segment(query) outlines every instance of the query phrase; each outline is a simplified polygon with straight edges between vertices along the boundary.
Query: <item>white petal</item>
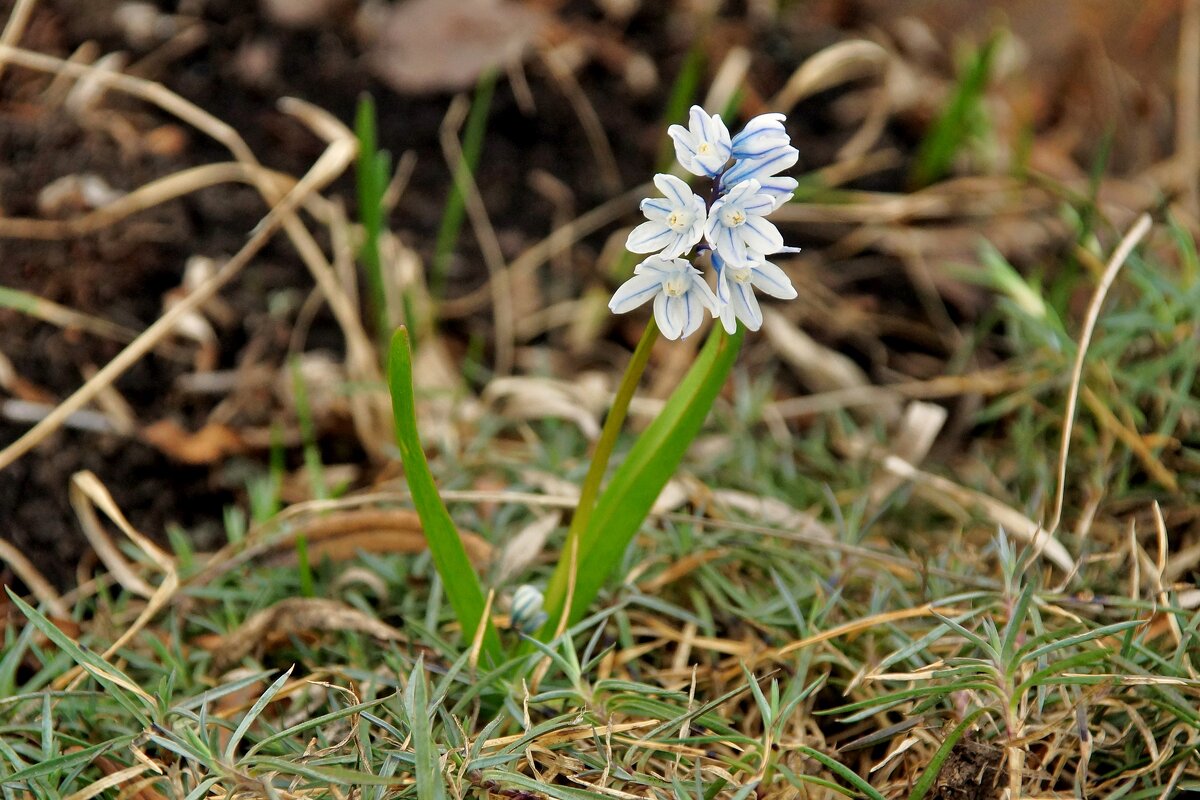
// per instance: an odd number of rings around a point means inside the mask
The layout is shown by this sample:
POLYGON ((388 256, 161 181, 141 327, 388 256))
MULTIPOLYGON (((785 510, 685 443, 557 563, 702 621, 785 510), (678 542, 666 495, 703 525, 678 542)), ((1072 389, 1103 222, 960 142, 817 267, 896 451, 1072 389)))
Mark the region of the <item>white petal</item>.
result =
POLYGON ((754 178, 765 178, 776 174, 795 165, 798 160, 798 150, 790 145, 769 152, 763 156, 758 158, 739 160, 726 172, 722 179, 722 184, 731 186, 742 181, 754 178))
POLYGON ((717 237, 715 241, 710 239, 711 246, 720 253, 722 257, 729 265, 737 267, 745 265, 747 257, 745 245, 741 236, 736 232, 745 227, 744 225, 737 228, 721 226, 716 231, 717 237))
POLYGON ((750 249, 758 253, 769 254, 776 252, 785 245, 782 236, 774 225, 761 217, 749 216, 743 225, 739 227, 744 242, 748 245, 750 249))
POLYGON ((682 180, 675 176, 667 174, 656 174, 653 180, 654 184, 669 202, 673 210, 688 208, 694 195, 689 186, 682 180))
POLYGON ((669 201, 665 198, 647 198, 642 201, 639 207, 647 219, 660 221, 665 219, 670 214, 673 209, 669 201))
POLYGON ((690 291, 677 298, 673 298, 675 307, 680 308, 680 320, 681 338, 685 338, 697 328, 701 319, 699 305, 692 296, 690 291))
POLYGON ((702 275, 698 271, 692 276, 693 280, 692 285, 688 294, 696 295, 696 300, 707 309, 715 316, 719 312, 720 303, 702 275))
POLYGON ((657 253, 650 256, 635 266, 633 274, 656 274, 660 281, 665 281, 670 274, 676 271, 682 266, 686 266, 687 262, 675 259, 663 257, 657 253))
POLYGON ((674 238, 662 252, 661 255, 665 257, 676 257, 681 256, 690 251, 695 244, 699 241, 699 229, 695 226, 687 230, 680 232, 674 234, 674 238))
POLYGON ((672 298, 660 293, 655 297, 654 306, 654 312, 656 323, 665 337, 672 340, 679 338, 681 330, 672 318, 669 304, 672 298))
POLYGON ((775 204, 773 198, 767 194, 761 191, 745 199, 742 204, 742 209, 748 213, 746 214, 764 216, 772 212, 775 208, 775 204))
POLYGON ((625 313, 640 306, 657 294, 661 292, 662 284, 660 277, 653 274, 644 274, 633 276, 619 287, 610 300, 609 307, 613 313, 625 313))
POLYGON ((693 135, 696 136, 698 141, 713 142, 712 127, 712 119, 699 105, 693 105, 689 110, 689 128, 693 135))
POLYGON ((752 179, 736 182, 725 194, 723 198, 727 203, 731 204, 740 205, 750 198, 759 193, 760 189, 760 185, 757 180, 752 179))
POLYGON ((761 179, 761 193, 770 196, 774 202, 774 210, 791 200, 798 185, 798 181, 790 177, 773 176, 761 179))
POLYGON ((729 159, 731 150, 731 138, 727 127, 719 114, 712 116, 712 123, 714 131, 714 137, 713 142, 726 161, 729 159))
POLYGON ((762 324, 762 318, 761 309, 750 285, 742 283, 737 283, 733 288, 733 305, 736 315, 746 326, 748 330, 758 331, 762 324))
POLYGON ((720 314, 720 321, 728 335, 733 335, 736 331, 736 319, 735 312, 732 306, 728 304, 722 307, 720 314))
POLYGON ((650 220, 639 225, 632 230, 627 238, 626 249, 635 253, 651 253, 660 251, 670 243, 675 235, 672 229, 660 221, 650 220))
POLYGON ((773 263, 762 261, 753 265, 751 280, 754 286, 770 296, 781 299, 794 299, 797 295, 797 291, 783 270, 773 263))
POLYGON ((779 146, 785 146, 791 142, 783 124, 786 116, 778 112, 758 115, 747 122, 745 126, 732 140, 732 156, 739 159, 760 157, 767 152, 779 146))
POLYGON ((687 129, 679 125, 673 125, 667 130, 673 141, 677 160, 688 171, 697 175, 705 175, 703 168, 697 167, 694 161, 696 146, 696 140, 687 129))

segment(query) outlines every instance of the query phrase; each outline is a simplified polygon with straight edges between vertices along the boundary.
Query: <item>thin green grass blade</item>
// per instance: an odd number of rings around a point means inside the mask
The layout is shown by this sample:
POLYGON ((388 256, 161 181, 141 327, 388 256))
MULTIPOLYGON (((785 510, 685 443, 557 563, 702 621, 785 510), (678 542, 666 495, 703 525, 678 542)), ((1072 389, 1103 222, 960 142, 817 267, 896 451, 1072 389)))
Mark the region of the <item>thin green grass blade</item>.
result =
POLYGON ((439 764, 440 758, 433 737, 431 711, 425 675, 423 657, 419 657, 410 675, 405 697, 415 757, 414 772, 418 800, 446 800, 445 783, 439 764))
POLYGON ((851 785, 860 792, 872 800, 885 800, 884 796, 857 774, 844 765, 828 755, 812 748, 805 746, 798 746, 797 751, 817 761, 851 785))
POLYGON ((127 747, 136 739, 136 735, 127 735, 116 739, 37 763, 6 776, 4 780, 6 785, 15 786, 50 775, 56 772, 83 764, 88 764, 107 752, 122 750, 127 747))
POLYGON ((382 200, 387 187, 391 155, 378 149, 375 103, 371 95, 364 93, 359 99, 355 120, 355 131, 359 146, 356 168, 356 177, 358 200, 358 214, 363 230, 363 241, 358 255, 366 276, 375 330, 382 343, 388 329, 390 316, 383 277, 380 238, 384 224, 382 200))
POLYGON ((917 187, 926 186, 943 177, 949 172, 954 158, 962 146, 974 132, 981 120, 983 98, 1000 40, 998 35, 990 38, 973 57, 967 65, 948 104, 942 112, 919 148, 911 175, 913 184, 917 187))
POLYGON ((405 476, 435 564, 454 612, 463 629, 465 642, 473 642, 480 622, 486 625, 482 645, 483 663, 495 665, 502 660, 502 649, 498 635, 489 619, 484 619, 485 597, 477 576, 469 560, 456 527, 438 492, 421 445, 416 423, 411 354, 407 329, 401 326, 392 337, 389 361, 389 381, 397 440, 405 470, 405 476))
MULTIPOLYGON (((431 294, 436 298, 441 298, 450 256, 456 246, 465 215, 465 200, 459 188, 461 182, 455 177, 435 242, 435 248, 429 282, 431 294)), ((479 79, 470 111, 463 131, 462 158, 456 169, 459 174, 473 175, 480 159, 487 119, 496 82, 496 70, 489 70, 479 79)))
POLYGON ((227 762, 233 762, 239 743, 250 727, 280 690, 284 687, 294 668, 294 665, 276 679, 256 701, 239 723, 230 738, 224 752, 224 757, 227 762))
POLYGON ((986 709, 982 707, 972 712, 959 723, 939 747, 909 795, 908 800, 922 800, 933 786, 944 763, 957 743, 970 728, 973 723, 986 709))
POLYGON ((492 769, 484 771, 482 776, 485 783, 493 783, 502 788, 510 788, 520 790, 527 793, 531 793, 535 796, 544 795, 555 800, 607 800, 609 795, 568 786, 544 783, 519 773, 492 769))
POLYGON ((264 758, 257 762, 264 771, 275 772, 285 776, 297 776, 309 779, 319 786, 337 785, 342 786, 392 786, 403 783, 406 778, 400 777, 386 777, 337 766, 324 766, 316 767, 301 763, 277 758, 264 758))
POLYGON ((149 727, 151 723, 151 714, 155 712, 153 699, 144 693, 138 694, 137 683, 116 667, 101 658, 98 654, 86 651, 43 615, 24 601, 5 585, 8 596, 33 625, 110 692, 112 697, 134 716, 142 726, 149 727))

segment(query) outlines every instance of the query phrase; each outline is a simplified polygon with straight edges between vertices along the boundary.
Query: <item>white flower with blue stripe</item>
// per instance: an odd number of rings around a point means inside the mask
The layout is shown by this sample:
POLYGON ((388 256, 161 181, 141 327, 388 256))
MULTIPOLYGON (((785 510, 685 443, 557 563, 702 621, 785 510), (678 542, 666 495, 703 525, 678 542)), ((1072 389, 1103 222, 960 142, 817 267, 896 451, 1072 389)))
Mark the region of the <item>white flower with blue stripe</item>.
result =
POLYGON ((705 236, 711 248, 730 264, 741 267, 748 263, 749 251, 765 254, 778 253, 784 246, 783 238, 776 227, 764 218, 775 209, 775 201, 771 196, 763 192, 757 179, 750 179, 739 183, 712 204, 705 229, 705 236))
POLYGON ((671 339, 684 338, 698 329, 707 310, 732 334, 739 320, 750 331, 762 326, 762 312, 754 290, 779 299, 794 299, 798 294, 783 270, 767 259, 771 254, 799 251, 785 246, 779 230, 765 218, 793 197, 799 182, 781 173, 797 165, 799 152, 790 142, 783 113, 768 113, 753 117, 737 135, 732 137, 719 115, 710 115, 697 105, 690 109, 688 126, 673 125, 668 129, 679 163, 691 174, 710 180, 708 190, 697 193, 681 178, 665 174, 656 175, 653 182, 663 196, 644 199, 640 207, 647 220, 631 230, 625 245, 632 252, 651 255, 635 268, 634 276, 620 286, 608 305, 614 313, 624 313, 653 300, 655 319, 662 333, 671 339), (717 275, 715 294, 689 259, 709 252, 717 275))
POLYGON ((736 332, 736 320, 740 320, 749 331, 756 331, 760 329, 763 319, 760 304, 754 292, 755 288, 775 298, 787 300, 797 298, 797 291, 783 270, 760 255, 752 253, 746 265, 737 267, 724 263, 718 254, 713 253, 713 264, 717 271, 717 297, 721 304, 719 315, 722 325, 729 334, 736 332))
POLYGON ((719 312, 717 298, 705 281, 701 272, 684 259, 654 255, 635 267, 635 275, 619 287, 608 305, 614 313, 625 313, 653 299, 655 320, 663 335, 672 340, 686 337, 699 328, 706 310, 715 317, 719 312))
POLYGON ((683 255, 691 250, 702 238, 707 214, 707 209, 704 199, 693 193, 685 182, 673 175, 659 174, 654 177, 654 184, 664 196, 663 198, 648 198, 642 201, 640 207, 648 221, 638 226, 629 234, 625 248, 634 253, 658 253, 669 258, 683 255))
POLYGON ((708 115, 700 106, 692 106, 689 113, 689 126, 671 125, 667 132, 674 142, 677 159, 686 170, 697 176, 713 178, 721 172, 731 158, 732 146, 729 132, 719 115, 708 115))

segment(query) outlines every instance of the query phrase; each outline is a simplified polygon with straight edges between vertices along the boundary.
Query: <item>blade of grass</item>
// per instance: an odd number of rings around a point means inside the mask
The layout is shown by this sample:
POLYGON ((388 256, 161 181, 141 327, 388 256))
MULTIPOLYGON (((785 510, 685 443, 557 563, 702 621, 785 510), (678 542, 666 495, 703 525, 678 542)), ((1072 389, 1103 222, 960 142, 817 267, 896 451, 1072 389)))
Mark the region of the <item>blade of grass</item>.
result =
POLYGON ((884 796, 857 774, 833 758, 819 751, 807 746, 798 746, 797 751, 817 761, 872 800, 885 800, 884 796))
POLYGON ((486 625, 481 651, 484 665, 494 665, 502 660, 502 650, 499 638, 490 619, 484 619, 485 596, 477 576, 469 560, 456 527, 438 492, 421 444, 417 428, 412 371, 412 357, 407 329, 401 326, 393 336, 389 355, 389 386, 391 394, 397 441, 405 470, 405 476, 436 567, 451 605, 462 628, 465 642, 472 642, 479 624, 486 625))
MULTIPOLYGON (((358 256, 366 275, 375 330, 382 343, 390 326, 391 316, 386 294, 386 287, 383 277, 380 238, 384 226, 383 213, 383 198, 387 187, 390 168, 390 153, 378 149, 376 114, 374 100, 370 94, 364 93, 360 97, 356 113, 355 130, 359 145, 356 173, 358 200, 358 213, 363 232, 363 240, 358 256)), ((405 297, 405 322, 411 322, 412 318, 408 312, 408 298, 405 297)))
POLYGON ((414 770, 418 800, 446 800, 445 783, 439 764, 440 760, 433 737, 431 711, 426 682, 423 655, 417 661, 409 677, 405 698, 415 757, 414 770))
POLYGON ((4 586, 9 598, 40 632, 66 653, 81 668, 93 677, 110 692, 112 697, 126 709, 142 726, 149 727, 151 720, 149 715, 153 713, 156 705, 154 699, 143 690, 129 677, 95 653, 85 650, 54 624, 14 593, 10 587, 4 586))
MULTIPOLYGON (((432 296, 439 299, 442 295, 449 258, 457 243, 465 212, 465 200, 459 188, 463 181, 456 178, 452 183, 452 189, 446 205, 436 239, 429 282, 432 296)), ((462 158, 457 169, 471 175, 477 168, 481 153, 486 124, 496 80, 496 71, 490 70, 479 78, 470 110, 464 129, 462 141, 462 158)))
POLYGON ((968 730, 974 722, 986 709, 981 707, 972 712, 959 723, 940 746, 918 780, 909 796, 908 800, 922 800, 933 786, 944 763, 957 743, 968 730))
POLYGON ((291 675, 294 665, 276 679, 256 701, 239 723, 228 741, 224 753, 225 760, 232 763, 238 746, 241 740, 250 727, 266 707, 287 682, 291 675))
POLYGON ((926 186, 945 176, 949 172, 954 158, 973 132, 982 113, 982 100, 991 71, 992 64, 1000 42, 999 35, 994 35, 985 42, 969 61, 960 77, 948 104, 941 113, 919 148, 911 175, 911 181, 917 187, 926 186))

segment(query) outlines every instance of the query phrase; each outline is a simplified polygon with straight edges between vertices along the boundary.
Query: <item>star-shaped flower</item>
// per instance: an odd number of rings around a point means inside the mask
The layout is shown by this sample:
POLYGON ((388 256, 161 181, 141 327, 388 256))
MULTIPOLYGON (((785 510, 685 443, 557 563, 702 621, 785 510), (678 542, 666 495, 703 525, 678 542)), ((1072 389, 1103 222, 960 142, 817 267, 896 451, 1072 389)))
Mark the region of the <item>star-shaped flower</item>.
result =
POLYGON ((737 267, 724 263, 718 255, 714 253, 713 262, 718 274, 717 283, 717 296, 721 304, 720 317, 723 326, 730 335, 736 331, 736 320, 741 320, 748 330, 756 331, 761 327, 763 319, 761 309, 753 288, 780 299, 794 299, 797 295, 795 288, 782 269, 758 254, 752 254, 746 266, 737 267))
POLYGON ((718 115, 708 115, 701 107, 693 105, 689 113, 689 126, 673 125, 669 127, 668 133, 674 142, 677 159, 684 168, 697 176, 714 177, 724 168, 730 158, 732 147, 729 131, 718 115))
POLYGON ((655 319, 663 335, 672 340, 686 337, 697 330, 703 319, 703 312, 706 308, 714 317, 718 314, 717 298, 704 280, 701 273, 686 260, 653 255, 635 267, 635 275, 619 287, 608 304, 613 313, 624 313, 638 307, 653 298, 655 319))
POLYGON ((775 202, 772 196, 761 191, 758 180, 750 179, 737 184, 713 204, 709 212, 705 233, 708 243, 728 264, 739 267, 748 265, 748 251, 764 254, 779 252, 784 246, 783 238, 776 227, 763 217, 775 210, 775 202))
POLYGON ((685 182, 673 175, 659 174, 654 177, 654 184, 665 197, 643 199, 640 208, 648 220, 637 226, 628 236, 626 247, 629 251, 637 253, 658 253, 667 258, 679 256, 688 252, 703 236, 707 211, 704 199, 693 193, 685 182))

